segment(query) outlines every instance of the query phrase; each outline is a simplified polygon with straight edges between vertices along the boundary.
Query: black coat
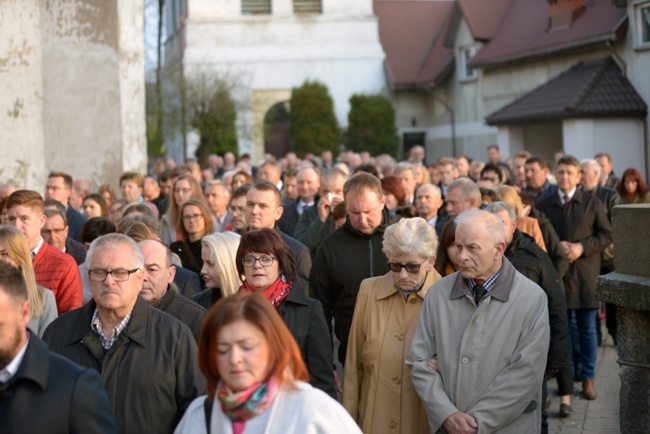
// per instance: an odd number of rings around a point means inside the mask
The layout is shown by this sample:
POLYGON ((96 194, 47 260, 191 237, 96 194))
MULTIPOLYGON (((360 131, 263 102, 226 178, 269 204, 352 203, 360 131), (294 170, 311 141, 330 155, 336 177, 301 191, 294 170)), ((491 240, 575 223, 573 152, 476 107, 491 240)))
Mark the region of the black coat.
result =
POLYGON ((298 211, 298 206, 300 199, 287 204, 283 206, 283 212, 280 218, 277 222, 277 225, 280 230, 293 238, 295 232, 296 226, 300 218, 298 211))
POLYGON ((306 297, 299 285, 295 284, 286 299, 277 309, 282 318, 294 337, 297 343, 309 372, 312 386, 322 390, 337 400, 337 394, 333 371, 332 346, 321 303, 313 298, 306 297))
POLYGON ((295 228, 294 236, 296 240, 304 244, 310 250, 312 259, 315 258, 318 248, 326 236, 332 233, 334 229, 334 222, 330 217, 323 223, 318 215, 317 207, 315 205, 305 208, 295 228))
POLYGON ((76 241, 81 242, 81 234, 83 226, 87 220, 85 216, 76 211, 70 206, 68 205, 66 212, 67 223, 69 228, 68 236, 76 241))
POLYGON ((66 251, 65 252, 74 258, 78 266, 85 262, 86 254, 86 250, 84 244, 80 243, 69 237, 66 238, 65 247, 66 251))
POLYGON ((117 433, 108 397, 96 370, 81 367, 50 351, 44 342, 32 333, 23 359, 15 375, 5 384, 0 387, 0 433, 32 433, 65 434, 70 433, 117 433))
POLYGON ((349 219, 342 227, 335 231, 324 239, 315 258, 310 276, 310 295, 322 303, 327 325, 331 332, 332 317, 336 320, 336 334, 341 343, 338 352, 339 361, 344 364, 347 347, 348 338, 357 297, 361 281, 367 278, 385 275, 389 270, 387 258, 383 252, 383 235, 389 219, 388 209, 384 209, 382 222, 372 235, 368 235, 358 232, 351 226, 349 219))
POLYGON ((91 321, 96 305, 92 300, 84 306, 60 316, 45 330, 44 339, 52 350, 83 366, 93 368, 99 372, 109 397, 119 432, 124 433, 172 433, 183 414, 193 399, 205 393, 206 387, 205 380, 199 370, 197 356, 197 345, 188 327, 177 319, 149 305, 138 296, 130 321, 109 350, 104 350, 97 335, 91 328, 91 321))
POLYGON ((309 293, 309 279, 312 265, 311 256, 309 250, 306 246, 295 239, 276 228, 276 230, 292 252, 296 263, 297 281, 307 296, 309 293))
POLYGON ((595 297, 596 278, 599 274, 601 261, 601 251, 612 243, 611 230, 604 206, 599 199, 580 190, 576 190, 570 202, 564 207, 557 193, 537 203, 536 207, 548 217, 561 241, 580 242, 584 250, 582 256, 569 265, 569 269, 563 278, 567 305, 567 309, 597 309, 600 304, 595 297))
POLYGON ((191 296, 190 299, 208 311, 212 308, 212 307, 218 300, 222 298, 221 290, 218 288, 209 288, 191 296))
POLYGON ((531 209, 530 216, 537 219, 539 224, 542 235, 547 251, 562 285, 563 278, 569 268, 569 263, 560 244, 560 240, 550 220, 540 211, 536 209, 531 209))
POLYGON ((505 252, 505 256, 512 264, 516 270, 540 286, 545 292, 547 296, 551 338, 547 362, 547 370, 552 369, 560 370, 564 365, 568 355, 568 324, 565 297, 558 277, 554 267, 547 253, 542 250, 533 239, 517 229, 505 252))
POLYGON ((174 279, 174 284, 178 287, 181 294, 186 297, 190 297, 198 293, 202 290, 201 287, 201 281, 198 274, 194 272, 179 266, 173 265, 175 267, 176 271, 174 279))
POLYGON ((194 242, 186 241, 176 241, 170 244, 170 250, 178 255, 181 260, 183 268, 190 270, 200 275, 203 264, 201 257, 202 244, 200 239, 194 242))
POLYGON ((177 293, 177 292, 169 286, 167 291, 155 306, 157 308, 173 316, 181 321, 189 327, 197 342, 199 337, 203 321, 207 313, 206 309, 190 299, 177 293))

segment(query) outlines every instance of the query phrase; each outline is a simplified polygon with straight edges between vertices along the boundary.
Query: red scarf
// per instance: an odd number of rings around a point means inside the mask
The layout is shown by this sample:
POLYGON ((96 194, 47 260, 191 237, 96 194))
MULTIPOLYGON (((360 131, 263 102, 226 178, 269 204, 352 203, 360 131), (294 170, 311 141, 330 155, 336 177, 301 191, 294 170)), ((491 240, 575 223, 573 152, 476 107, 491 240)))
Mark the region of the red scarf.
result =
MULTIPOLYGON (((292 286, 292 282, 286 282, 284 276, 280 276, 272 285, 261 293, 271 303, 274 308, 278 307, 290 293, 292 286)), ((244 281, 242 286, 240 287, 240 291, 252 293, 258 292, 251 288, 247 281, 244 281)))

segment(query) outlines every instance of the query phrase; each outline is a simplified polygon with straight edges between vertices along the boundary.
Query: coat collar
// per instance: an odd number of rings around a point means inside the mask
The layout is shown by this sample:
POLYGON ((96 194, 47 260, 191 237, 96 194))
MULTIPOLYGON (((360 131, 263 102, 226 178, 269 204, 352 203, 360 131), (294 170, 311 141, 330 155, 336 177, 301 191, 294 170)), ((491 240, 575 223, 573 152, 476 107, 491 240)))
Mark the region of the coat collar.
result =
MULTIPOLYGON (((516 271, 514 267, 506 257, 501 258, 503 262, 500 274, 493 289, 487 293, 489 296, 503 302, 507 302, 511 291, 516 271)), ((468 296, 472 297, 472 294, 467 284, 467 280, 461 276, 460 272, 455 272, 456 277, 450 296, 451 299, 456 299, 468 296)))
MULTIPOLYGON (((381 300, 390 297, 400 292, 395 288, 392 273, 390 270, 387 274, 378 278, 380 283, 376 292, 376 300, 381 300)), ((426 276, 422 289, 415 294, 421 298, 424 299, 430 287, 441 278, 440 274, 433 268, 426 276)))
POLYGON ((162 296, 158 302, 155 307, 161 311, 165 311, 173 301, 176 297, 176 293, 173 288, 169 285, 168 285, 166 293, 162 296))
MULTIPOLYGON (((133 308, 131 318, 126 328, 120 335, 119 340, 126 338, 146 348, 148 332, 151 308, 139 295, 133 308)), ((67 344, 71 345, 89 337, 97 337, 97 342, 99 342, 98 338, 91 328, 91 323, 93 314, 96 307, 96 301, 92 300, 78 310, 81 311, 74 328, 70 332, 67 344)))
POLYGON ((8 384, 19 379, 23 379, 31 381, 35 383, 44 391, 47 386, 49 375, 50 364, 43 362, 49 360, 49 351, 47 345, 33 333, 29 332, 30 336, 29 341, 22 361, 14 377, 9 380, 8 384))

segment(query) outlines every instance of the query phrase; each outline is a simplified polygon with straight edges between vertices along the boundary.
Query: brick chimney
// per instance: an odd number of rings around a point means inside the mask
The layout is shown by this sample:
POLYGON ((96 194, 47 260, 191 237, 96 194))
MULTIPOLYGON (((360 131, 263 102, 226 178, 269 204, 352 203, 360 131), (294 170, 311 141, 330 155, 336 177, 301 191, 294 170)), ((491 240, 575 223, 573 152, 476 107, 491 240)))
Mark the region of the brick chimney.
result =
POLYGON ((579 15, 585 11, 585 0, 547 0, 549 5, 548 13, 549 19, 549 32, 553 32, 569 28, 573 22, 577 19, 579 15))

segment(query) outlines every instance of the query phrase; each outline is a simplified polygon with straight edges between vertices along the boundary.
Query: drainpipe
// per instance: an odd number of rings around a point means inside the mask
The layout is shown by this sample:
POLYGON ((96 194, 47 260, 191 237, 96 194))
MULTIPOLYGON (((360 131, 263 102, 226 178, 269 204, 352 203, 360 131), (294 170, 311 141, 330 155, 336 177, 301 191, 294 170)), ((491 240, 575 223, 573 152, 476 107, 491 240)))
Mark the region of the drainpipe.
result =
POLYGON ((455 158, 457 155, 456 132, 455 123, 455 112, 452 107, 434 93, 434 86, 430 85, 427 89, 431 95, 434 99, 442 104, 450 114, 451 127, 452 149, 452 156, 455 158))

